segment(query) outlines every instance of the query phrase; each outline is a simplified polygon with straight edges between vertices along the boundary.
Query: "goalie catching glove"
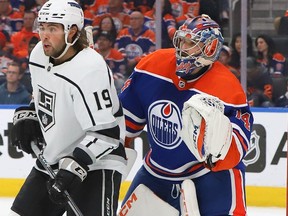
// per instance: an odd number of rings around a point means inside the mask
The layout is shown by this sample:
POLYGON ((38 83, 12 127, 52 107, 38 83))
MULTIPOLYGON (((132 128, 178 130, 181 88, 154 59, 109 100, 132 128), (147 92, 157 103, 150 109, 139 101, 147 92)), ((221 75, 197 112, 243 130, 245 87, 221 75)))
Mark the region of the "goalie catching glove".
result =
POLYGON ((184 103, 182 114, 182 121, 183 125, 180 133, 182 138, 189 149, 199 162, 205 162, 210 169, 214 167, 215 163, 219 160, 223 160, 225 157, 229 149, 231 144, 232 134, 232 126, 230 122, 229 118, 224 115, 224 104, 216 97, 204 94, 197 94, 192 96, 189 100, 184 103))
POLYGON ((69 190, 69 188, 73 187, 73 188, 78 186, 86 177, 87 176, 88 166, 82 163, 78 162, 76 162, 75 158, 69 157, 63 157, 59 162, 59 170, 56 175, 54 179, 50 179, 47 184, 47 187, 50 198, 54 203, 59 204, 66 204, 68 200, 67 199, 65 194, 64 193, 65 190, 69 190))

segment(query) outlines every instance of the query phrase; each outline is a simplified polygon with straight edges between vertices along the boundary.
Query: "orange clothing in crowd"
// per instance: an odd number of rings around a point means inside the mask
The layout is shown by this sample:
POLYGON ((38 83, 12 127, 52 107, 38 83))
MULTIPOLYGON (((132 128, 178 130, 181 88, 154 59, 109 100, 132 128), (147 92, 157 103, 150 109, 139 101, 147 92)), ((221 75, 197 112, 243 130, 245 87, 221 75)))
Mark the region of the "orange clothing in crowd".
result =
POLYGON ((200 0, 198 0, 194 2, 190 2, 183 0, 170 0, 171 5, 172 9, 173 16, 175 17, 177 23, 179 23, 183 22, 188 18, 192 18, 199 15, 200 5, 200 0))
POLYGON ((111 16, 112 17, 116 27, 117 31, 120 31, 121 29, 126 28, 130 26, 130 17, 127 13, 121 12, 119 13, 107 13, 96 16, 94 20, 92 25, 94 30, 97 29, 95 30, 99 29, 99 26, 102 19, 107 16, 111 16))
POLYGON ((105 13, 107 12, 109 0, 95 0, 94 3, 87 7, 87 8, 92 14, 96 15, 100 14, 105 13))
POLYGON ((146 1, 142 1, 142 4, 137 6, 136 7, 133 1, 129 1, 127 4, 127 2, 123 2, 124 9, 125 8, 129 10, 138 10, 142 12, 140 13, 144 13, 143 14, 152 9, 153 8, 149 7, 149 4, 148 6, 146 1))
POLYGON ((32 37, 39 37, 38 33, 36 33, 28 31, 24 28, 22 28, 22 30, 13 34, 11 37, 11 43, 12 43, 14 48, 13 51, 13 55, 17 57, 18 58, 24 58, 28 56, 28 46, 29 42, 32 37))
MULTIPOLYGON (((167 33, 170 39, 172 40, 175 32, 176 30, 176 25, 174 17, 173 18, 172 14, 165 14, 163 17, 163 21, 162 26, 164 23, 164 29, 166 26, 167 33)), ((156 30, 156 21, 155 23, 156 17, 156 11, 154 7, 153 9, 152 9, 148 11, 144 14, 145 18, 145 22, 147 21, 150 23, 148 27, 155 32, 156 30)))

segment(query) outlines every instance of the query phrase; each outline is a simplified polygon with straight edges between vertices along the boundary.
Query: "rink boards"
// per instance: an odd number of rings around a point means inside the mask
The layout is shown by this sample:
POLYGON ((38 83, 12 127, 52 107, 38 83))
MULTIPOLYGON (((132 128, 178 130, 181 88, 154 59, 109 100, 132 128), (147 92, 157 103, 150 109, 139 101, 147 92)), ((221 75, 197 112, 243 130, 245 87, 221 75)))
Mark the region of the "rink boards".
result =
MULTIPOLYGON (((247 165, 246 179, 247 199, 247 204, 251 206, 271 206, 286 207, 286 201, 287 167, 287 139, 288 117, 288 109, 267 108, 252 108, 254 120, 253 130, 251 140, 251 147, 244 160, 247 165)), ((15 196, 23 183, 25 178, 33 165, 35 159, 30 155, 24 154, 15 148, 8 145, 8 139, 9 129, 12 124, 13 113, 15 108, 14 106, 0 106, 0 192, 0 196, 15 196)), ((120 198, 122 199, 126 191, 138 168, 141 166, 143 158, 148 149, 147 145, 142 144, 147 143, 146 132, 144 131, 139 138, 135 139, 134 147, 138 154, 136 161, 130 173, 125 182, 123 182, 121 189, 120 198)))

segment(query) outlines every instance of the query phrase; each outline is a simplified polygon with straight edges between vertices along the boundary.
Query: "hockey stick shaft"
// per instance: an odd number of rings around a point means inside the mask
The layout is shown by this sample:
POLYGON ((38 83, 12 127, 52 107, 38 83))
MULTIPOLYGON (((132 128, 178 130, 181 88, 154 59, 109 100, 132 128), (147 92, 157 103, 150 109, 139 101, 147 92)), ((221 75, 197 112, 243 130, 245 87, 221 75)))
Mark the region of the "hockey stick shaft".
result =
MULTIPOLYGON (((48 163, 43 155, 43 154, 33 140, 31 143, 31 147, 36 156, 39 160, 42 165, 52 179, 55 179, 56 174, 55 173, 51 167, 48 163)), ((75 214, 77 216, 83 216, 82 212, 81 211, 76 204, 70 195, 67 190, 64 190, 63 192, 67 199, 68 203, 68 204, 71 208, 75 214)))

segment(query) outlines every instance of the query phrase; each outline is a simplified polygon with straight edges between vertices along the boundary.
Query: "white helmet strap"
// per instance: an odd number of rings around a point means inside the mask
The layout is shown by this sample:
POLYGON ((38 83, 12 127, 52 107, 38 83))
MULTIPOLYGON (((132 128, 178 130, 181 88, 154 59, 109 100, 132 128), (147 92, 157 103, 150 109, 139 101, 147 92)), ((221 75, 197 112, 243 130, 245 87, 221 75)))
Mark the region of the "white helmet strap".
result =
POLYGON ((71 43, 68 42, 68 36, 69 30, 65 30, 65 40, 66 46, 62 53, 57 57, 50 56, 54 59, 59 59, 63 57, 67 52, 69 48, 75 44, 78 39, 79 39, 80 35, 81 34, 77 33, 77 36, 73 42, 71 43))

